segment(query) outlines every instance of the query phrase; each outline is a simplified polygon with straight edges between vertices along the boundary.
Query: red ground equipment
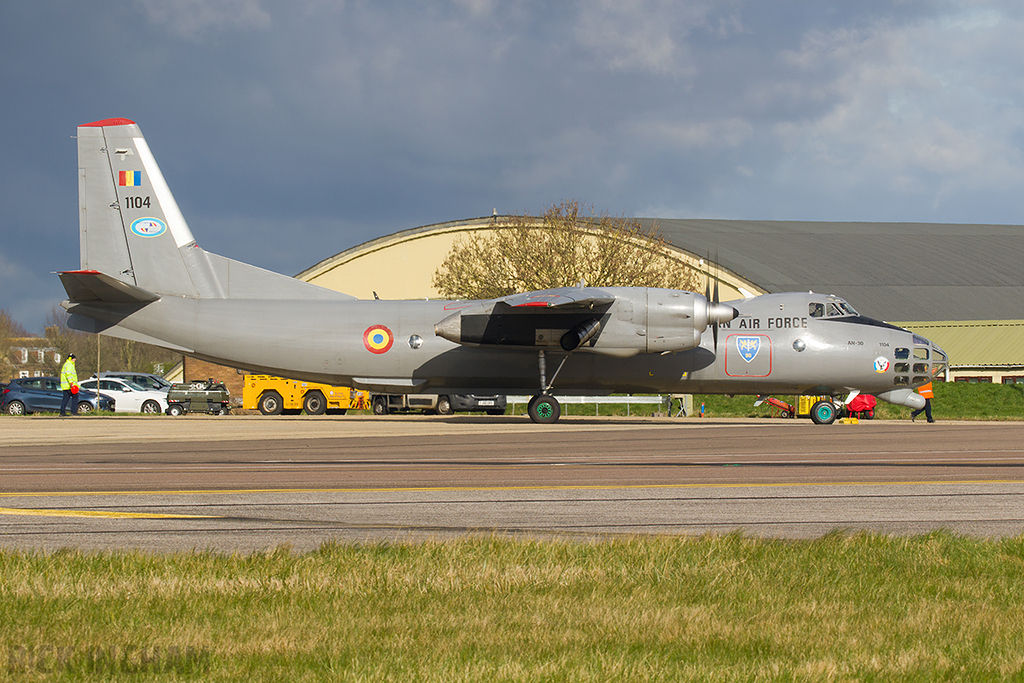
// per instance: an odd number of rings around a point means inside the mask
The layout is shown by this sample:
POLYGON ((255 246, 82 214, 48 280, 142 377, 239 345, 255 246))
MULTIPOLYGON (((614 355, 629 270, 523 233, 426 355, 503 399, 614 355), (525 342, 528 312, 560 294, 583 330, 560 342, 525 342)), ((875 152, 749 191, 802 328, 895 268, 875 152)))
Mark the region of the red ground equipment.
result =
POLYGON ((766 403, 771 407, 771 417, 790 418, 795 416, 796 412, 794 406, 783 401, 770 396, 763 396, 759 395, 754 405, 757 406, 766 403))
POLYGON ((853 399, 846 407, 848 414, 852 417, 856 417, 862 419, 870 419, 874 417, 874 409, 877 403, 877 399, 872 395, 860 394, 853 399))

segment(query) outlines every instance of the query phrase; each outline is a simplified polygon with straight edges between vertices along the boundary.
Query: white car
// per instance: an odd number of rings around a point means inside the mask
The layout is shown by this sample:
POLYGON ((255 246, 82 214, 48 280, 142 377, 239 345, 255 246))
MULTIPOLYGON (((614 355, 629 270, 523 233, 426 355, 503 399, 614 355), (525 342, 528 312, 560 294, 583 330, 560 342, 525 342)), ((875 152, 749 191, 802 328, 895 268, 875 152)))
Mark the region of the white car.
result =
POLYGON ((133 382, 124 379, 108 377, 98 379, 92 378, 79 383, 82 388, 97 391, 97 382, 99 383, 98 392, 115 399, 115 412, 149 413, 156 414, 163 413, 167 407, 167 392, 147 389, 133 382))

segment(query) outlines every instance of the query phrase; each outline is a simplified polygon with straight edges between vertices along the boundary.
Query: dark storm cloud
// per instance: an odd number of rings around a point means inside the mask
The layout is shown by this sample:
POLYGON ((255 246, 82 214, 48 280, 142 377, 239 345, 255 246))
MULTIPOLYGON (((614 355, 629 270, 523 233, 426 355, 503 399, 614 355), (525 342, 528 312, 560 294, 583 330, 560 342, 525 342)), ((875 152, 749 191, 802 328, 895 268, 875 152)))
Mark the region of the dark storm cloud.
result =
POLYGON ((0 304, 33 330, 64 293, 52 271, 78 265, 75 125, 120 115, 139 122, 197 238, 206 249, 290 274, 363 241, 416 225, 510 211, 537 211, 561 199, 576 198, 608 213, 672 217, 1021 223, 1022 158, 1022 10, 1008 2, 675 2, 650 0, 553 3, 474 0, 429 3, 225 0, 60 3, 43 1, 6 6, 0 19, 1 200, 4 241, 0 251, 0 304))

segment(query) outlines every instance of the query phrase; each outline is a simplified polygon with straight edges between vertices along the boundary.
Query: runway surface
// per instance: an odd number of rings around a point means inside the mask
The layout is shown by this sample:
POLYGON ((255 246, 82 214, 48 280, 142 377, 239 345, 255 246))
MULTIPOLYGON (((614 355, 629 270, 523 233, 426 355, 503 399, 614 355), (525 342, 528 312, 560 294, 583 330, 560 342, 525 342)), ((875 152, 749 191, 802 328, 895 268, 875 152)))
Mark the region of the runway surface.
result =
POLYGON ((1024 422, 918 423, 881 421, 819 427, 806 420, 710 420, 658 418, 567 418, 554 425, 534 425, 523 417, 260 417, 0 417, 0 531, 3 547, 52 551, 61 548, 171 551, 197 549, 247 553, 285 545, 305 551, 326 542, 449 539, 474 533, 585 539, 626 534, 693 534, 738 532, 764 537, 813 538, 837 529, 911 535, 939 529, 977 536, 1014 536, 1024 532, 1024 422))

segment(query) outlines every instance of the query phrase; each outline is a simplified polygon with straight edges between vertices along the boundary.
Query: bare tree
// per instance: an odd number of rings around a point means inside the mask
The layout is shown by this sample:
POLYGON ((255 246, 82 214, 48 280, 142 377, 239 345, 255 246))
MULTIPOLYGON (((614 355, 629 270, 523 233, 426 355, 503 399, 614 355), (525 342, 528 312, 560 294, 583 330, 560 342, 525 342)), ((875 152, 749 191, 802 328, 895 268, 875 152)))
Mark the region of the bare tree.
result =
POLYGON ((179 354, 150 344, 73 330, 67 326, 68 314, 62 309, 56 306, 46 315, 45 332, 50 345, 58 349, 63 359, 71 352, 76 353, 76 364, 79 377, 88 377, 100 370, 104 371, 121 370, 150 372, 156 362, 171 366, 181 358, 179 354))
POLYGON ((63 360, 71 353, 75 353, 77 370, 80 377, 87 377, 94 371, 96 352, 97 336, 71 329, 67 324, 68 314, 58 306, 53 306, 47 314, 44 325, 44 333, 50 345, 58 350, 61 359, 60 363, 54 362, 50 356, 47 361, 48 371, 52 374, 58 374, 63 360))
POLYGON ((673 255, 666 242, 655 230, 645 230, 636 219, 612 218, 605 214, 581 215, 578 200, 567 200, 548 209, 539 217, 516 215, 493 229, 478 232, 457 240, 441 265, 434 273, 433 284, 442 296, 469 299, 489 299, 517 292, 576 285, 582 282, 589 286, 643 286, 694 290, 700 282, 700 274, 673 255))
POLYGON ((28 333, 22 325, 15 320, 6 309, 0 309, 0 379, 7 379, 13 377, 15 371, 15 367, 10 356, 12 344, 11 339, 28 336, 28 333))

